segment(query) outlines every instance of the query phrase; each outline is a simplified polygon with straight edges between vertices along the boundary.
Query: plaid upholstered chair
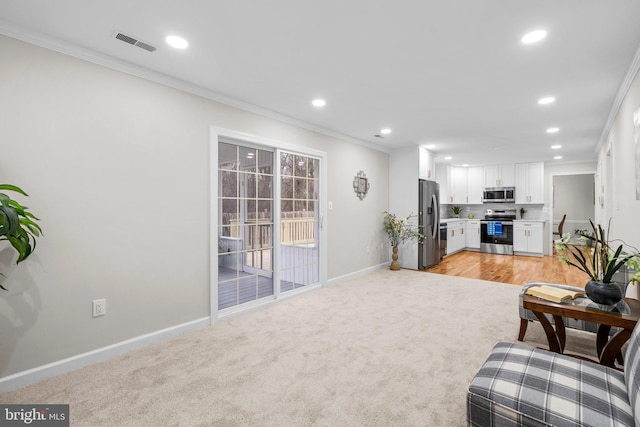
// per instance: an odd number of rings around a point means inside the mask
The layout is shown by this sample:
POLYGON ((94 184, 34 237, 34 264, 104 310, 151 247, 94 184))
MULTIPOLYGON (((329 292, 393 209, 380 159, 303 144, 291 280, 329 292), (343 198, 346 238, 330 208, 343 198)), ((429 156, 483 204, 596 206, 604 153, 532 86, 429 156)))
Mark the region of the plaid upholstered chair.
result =
POLYGON ((640 426, 640 326, 636 326, 629 341, 625 355, 625 372, 584 360, 515 343, 501 342, 496 344, 488 358, 469 385, 467 397, 467 419, 469 427, 508 426, 640 426))

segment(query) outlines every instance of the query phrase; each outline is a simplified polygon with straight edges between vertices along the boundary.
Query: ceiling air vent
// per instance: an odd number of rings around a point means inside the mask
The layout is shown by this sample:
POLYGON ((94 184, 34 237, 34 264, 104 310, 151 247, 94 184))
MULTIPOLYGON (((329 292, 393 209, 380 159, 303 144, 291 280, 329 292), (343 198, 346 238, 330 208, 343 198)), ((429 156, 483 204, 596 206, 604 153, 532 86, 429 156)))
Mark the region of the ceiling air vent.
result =
POLYGON ((115 38, 122 41, 150 52, 154 52, 157 48, 145 42, 138 40, 135 38, 127 35, 120 32, 115 33, 115 38))

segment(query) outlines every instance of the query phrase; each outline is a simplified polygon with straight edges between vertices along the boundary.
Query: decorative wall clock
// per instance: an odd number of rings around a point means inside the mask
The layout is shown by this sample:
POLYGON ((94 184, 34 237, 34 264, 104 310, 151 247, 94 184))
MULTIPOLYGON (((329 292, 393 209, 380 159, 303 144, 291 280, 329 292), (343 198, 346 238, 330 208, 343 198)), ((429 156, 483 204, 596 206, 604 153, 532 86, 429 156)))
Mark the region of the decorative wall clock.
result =
POLYGON ((359 199, 363 200, 367 193, 370 187, 370 184, 366 175, 363 171, 359 171, 357 175, 354 178, 353 185, 354 191, 359 199))

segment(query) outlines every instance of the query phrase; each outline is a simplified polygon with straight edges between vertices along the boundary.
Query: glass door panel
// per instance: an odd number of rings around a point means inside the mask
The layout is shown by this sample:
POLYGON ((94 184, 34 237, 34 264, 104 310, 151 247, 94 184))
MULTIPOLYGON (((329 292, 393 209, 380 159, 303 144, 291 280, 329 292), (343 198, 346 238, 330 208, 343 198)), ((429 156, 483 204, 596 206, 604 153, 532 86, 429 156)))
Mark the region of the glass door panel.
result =
POLYGON ((269 151, 235 144, 219 142, 218 147, 219 170, 218 209, 218 309, 220 310, 273 295, 274 291, 273 280, 273 170, 274 154, 269 151))
POLYGON ((286 152, 280 152, 280 204, 281 208, 280 229, 280 292, 286 292, 320 282, 319 233, 320 229, 318 203, 319 179, 319 160, 314 158, 286 152))

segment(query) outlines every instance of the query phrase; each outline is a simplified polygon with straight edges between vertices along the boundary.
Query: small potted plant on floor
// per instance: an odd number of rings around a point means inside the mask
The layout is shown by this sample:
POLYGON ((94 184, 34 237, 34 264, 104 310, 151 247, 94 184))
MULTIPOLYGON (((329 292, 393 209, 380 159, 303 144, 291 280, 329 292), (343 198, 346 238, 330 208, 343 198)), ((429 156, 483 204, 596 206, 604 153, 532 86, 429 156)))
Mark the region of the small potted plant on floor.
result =
MULTIPOLYGON (((24 261, 32 254, 36 246, 36 237, 40 236, 42 232, 41 227, 36 223, 39 219, 27 210, 28 208, 12 198, 2 190, 18 193, 26 197, 29 197, 22 189, 16 186, 8 184, 0 184, 0 241, 8 241, 18 254, 17 263, 24 261)), ((6 290, 1 284, 0 289, 6 290)), ((5 275, 0 272, 0 277, 5 275)))
POLYGON ((398 262, 398 245, 410 240, 421 240, 425 237, 419 232, 419 226, 414 223, 412 219, 417 217, 417 214, 411 214, 408 216, 403 218, 399 218, 394 214, 384 211, 384 217, 383 226, 392 247, 392 262, 390 266, 390 270, 399 270, 400 266, 398 262))
MULTIPOLYGON (((571 237, 568 233, 564 234, 561 239, 556 242, 555 248, 563 262, 584 272, 590 277, 585 287, 586 294, 594 302, 604 305, 614 305, 624 297, 622 290, 627 284, 620 286, 613 281, 614 274, 625 265, 632 268, 637 267, 640 261, 640 256, 637 249, 624 250, 624 244, 620 243, 615 249, 609 239, 609 225, 606 231, 600 224, 596 225, 590 220, 592 231, 576 230, 578 236, 593 241, 592 246, 586 246, 584 251, 579 247, 568 243, 571 237)), ((632 281, 637 282, 640 277, 640 272, 635 268, 632 281)))

